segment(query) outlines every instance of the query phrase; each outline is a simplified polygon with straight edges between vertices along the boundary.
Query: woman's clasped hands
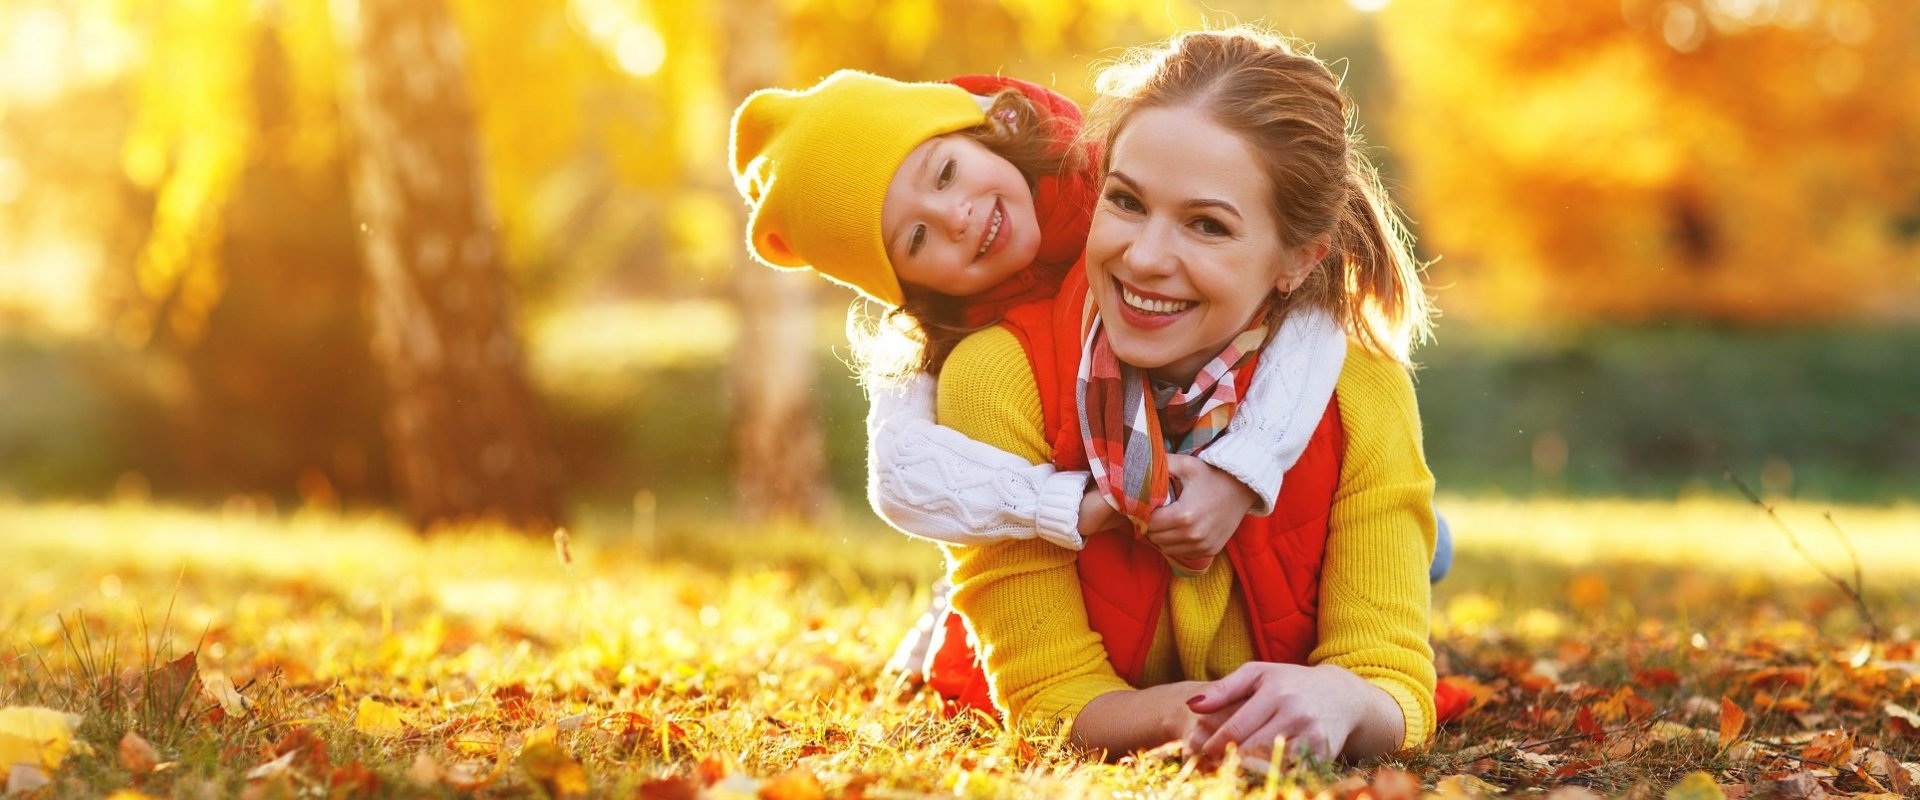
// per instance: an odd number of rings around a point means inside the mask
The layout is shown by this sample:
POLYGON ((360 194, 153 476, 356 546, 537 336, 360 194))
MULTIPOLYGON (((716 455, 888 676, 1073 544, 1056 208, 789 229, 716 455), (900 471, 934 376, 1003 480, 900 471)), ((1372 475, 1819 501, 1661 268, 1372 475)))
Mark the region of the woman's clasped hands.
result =
POLYGON ((1219 680, 1197 684, 1202 689, 1186 702, 1193 717, 1183 741, 1189 754, 1205 758, 1221 758, 1232 743, 1244 757, 1275 761, 1307 755, 1323 759, 1363 758, 1390 752, 1398 746, 1400 709, 1390 695, 1346 669, 1331 665, 1308 666, 1250 661, 1219 680), (1286 749, 1281 755, 1273 751, 1278 743, 1286 749))

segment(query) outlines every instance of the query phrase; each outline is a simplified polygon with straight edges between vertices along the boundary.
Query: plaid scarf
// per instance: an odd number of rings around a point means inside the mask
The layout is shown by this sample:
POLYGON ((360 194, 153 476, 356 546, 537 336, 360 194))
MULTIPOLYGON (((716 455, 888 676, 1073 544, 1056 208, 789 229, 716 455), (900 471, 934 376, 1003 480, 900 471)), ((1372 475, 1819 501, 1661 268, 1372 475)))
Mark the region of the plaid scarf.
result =
MULTIPOLYGON (((1257 354, 1268 336, 1265 313, 1256 314, 1248 328, 1231 340, 1227 347, 1203 368, 1188 388, 1163 384, 1156 388, 1145 370, 1122 363, 1116 357, 1089 299, 1076 389, 1082 438, 1092 473, 1107 502, 1130 521, 1137 537, 1145 532, 1148 515, 1172 501, 1177 493, 1167 466, 1167 453, 1192 454, 1204 449, 1225 430, 1245 389, 1237 385, 1237 369, 1257 354)), ((1213 559, 1168 559, 1176 572, 1191 576, 1205 571, 1213 559)))

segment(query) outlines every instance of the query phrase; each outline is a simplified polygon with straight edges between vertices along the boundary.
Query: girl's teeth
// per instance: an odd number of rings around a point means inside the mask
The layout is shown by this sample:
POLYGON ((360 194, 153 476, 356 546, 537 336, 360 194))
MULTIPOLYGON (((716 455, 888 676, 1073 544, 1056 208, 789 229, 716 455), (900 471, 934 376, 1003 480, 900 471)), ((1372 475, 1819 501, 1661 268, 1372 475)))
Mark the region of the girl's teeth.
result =
POLYGON ((1004 217, 997 207, 992 215, 987 237, 976 253, 976 257, 983 255, 997 238, 1004 217))
POLYGON ((1171 314, 1184 311, 1195 305, 1195 301, 1179 301, 1148 299, 1134 293, 1123 285, 1122 290, 1124 302, 1131 307, 1142 312, 1158 314, 1171 314))

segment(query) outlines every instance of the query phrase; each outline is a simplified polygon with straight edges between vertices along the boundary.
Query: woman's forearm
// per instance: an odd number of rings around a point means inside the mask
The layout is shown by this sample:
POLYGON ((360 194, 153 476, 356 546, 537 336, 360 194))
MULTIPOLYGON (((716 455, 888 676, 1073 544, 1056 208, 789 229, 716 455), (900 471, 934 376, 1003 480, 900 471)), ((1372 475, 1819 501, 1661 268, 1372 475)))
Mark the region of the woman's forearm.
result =
POLYGON ((1205 688, 1204 682, 1184 681, 1146 688, 1110 692, 1099 696, 1087 703, 1073 723, 1071 736, 1076 744, 1089 750, 1103 751, 1109 760, 1131 752, 1147 749, 1183 738, 1197 717, 1187 708, 1187 700, 1205 688))
POLYGON ((1387 691, 1372 683, 1362 681, 1368 690, 1364 714, 1347 741, 1341 756, 1350 761, 1359 761, 1384 755, 1401 749, 1405 732, 1405 720, 1401 706, 1387 691))

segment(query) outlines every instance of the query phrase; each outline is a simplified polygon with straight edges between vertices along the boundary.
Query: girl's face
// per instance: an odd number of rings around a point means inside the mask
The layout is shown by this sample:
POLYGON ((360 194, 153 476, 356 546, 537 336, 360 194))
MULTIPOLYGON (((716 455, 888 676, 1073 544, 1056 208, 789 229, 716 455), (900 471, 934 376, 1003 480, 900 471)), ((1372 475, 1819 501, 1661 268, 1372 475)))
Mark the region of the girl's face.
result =
POLYGON ((1314 241, 1300 248, 1285 248, 1271 200, 1272 189, 1259 162, 1241 138, 1191 108, 1148 108, 1135 113, 1115 137, 1100 203, 1094 214, 1085 258, 1091 290, 1117 358, 1164 380, 1185 385, 1249 323, 1274 290, 1295 287, 1326 246, 1314 241))
POLYGON ((1017 168, 972 138, 961 134, 947 134, 924 141, 909 153, 893 177, 882 205, 881 223, 885 246, 899 281, 961 298, 987 290, 1032 263, 1041 241, 1031 190, 1017 168))

